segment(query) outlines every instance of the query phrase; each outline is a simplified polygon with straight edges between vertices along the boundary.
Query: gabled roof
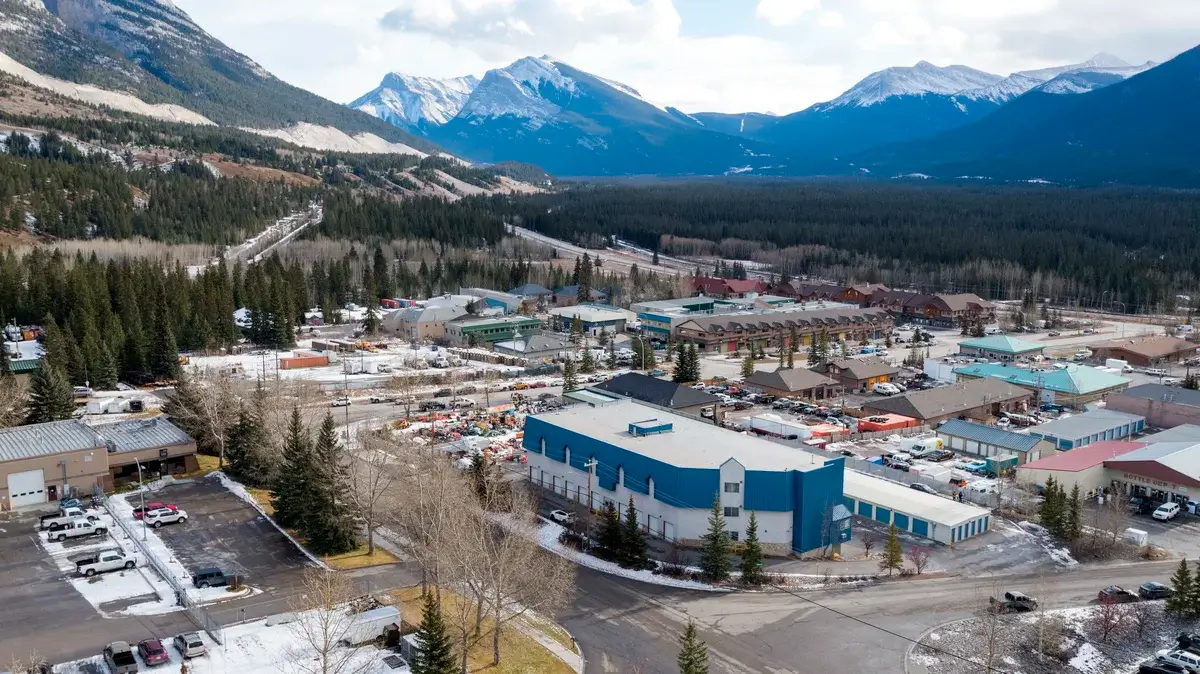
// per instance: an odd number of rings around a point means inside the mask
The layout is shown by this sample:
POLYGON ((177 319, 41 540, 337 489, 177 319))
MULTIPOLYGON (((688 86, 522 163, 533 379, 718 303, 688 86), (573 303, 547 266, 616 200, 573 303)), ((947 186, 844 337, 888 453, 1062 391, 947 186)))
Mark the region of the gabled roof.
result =
POLYGON ((973 308, 985 309, 994 308, 993 304, 972 293, 962 293, 960 294, 936 294, 935 297, 947 306, 951 311, 964 311, 973 308))
POLYGON ((988 377, 998 379, 1029 388, 1035 388, 1076 395, 1083 395, 1120 388, 1130 382, 1126 378, 1088 366, 1069 365, 1064 369, 1031 369, 998 364, 973 364, 954 369, 953 373, 976 377, 988 377))
POLYGON ((509 291, 510 294, 525 297, 533 297, 544 296, 553 294, 551 290, 534 283, 528 283, 515 287, 509 291))
POLYGON ((1017 451, 1028 452, 1043 440, 1039 438, 994 427, 957 419, 951 419, 944 422, 936 429, 937 433, 976 441, 995 446, 1017 451))
POLYGON ((1016 355, 1044 350, 1044 346, 1005 335, 994 335, 965 341, 959 343, 960 347, 972 348, 1016 355))
POLYGON ((96 432, 79 420, 65 420, 38 424, 0 429, 0 461, 8 461, 89 449, 107 449, 104 441, 96 432))
POLYGON ((1105 431, 1126 424, 1144 421, 1144 417, 1104 408, 1095 408, 1082 413, 1062 418, 1032 427, 1029 432, 1038 435, 1070 440, 1105 431))
POLYGON ((1174 404, 1188 406, 1200 407, 1200 390, 1193 390, 1156 384, 1146 384, 1130 388, 1119 394, 1124 396, 1174 404))
POLYGON ((1092 347, 1098 349, 1117 349, 1139 355, 1148 358, 1159 358, 1179 353, 1194 353, 1200 345, 1167 335, 1155 335, 1151 336, 1114 340, 1100 343, 1092 347))
POLYGON ((807 328, 853 322, 879 322, 889 318, 887 312, 881 308, 851 308, 815 309, 805 309, 781 312, 748 314, 724 314, 699 316, 689 319, 679 326, 711 333, 736 331, 748 325, 754 330, 759 330, 759 325, 772 326, 807 328))
POLYGON ((1200 474, 1200 443, 1192 442, 1161 442, 1148 445, 1106 462, 1107 467, 1131 472, 1175 484, 1200 487, 1200 482, 1197 478, 1200 474))
POLYGON ((891 375, 899 372, 901 368, 876 357, 868 357, 859 359, 842 359, 831 361, 831 365, 846 373, 851 378, 857 380, 866 380, 885 375, 891 375))
POLYGON ((1046 457, 1018 466, 1018 470, 1046 470, 1072 472, 1078 472, 1099 465, 1117 457, 1127 454, 1146 446, 1144 442, 1114 441, 1102 441, 1079 448, 1063 452, 1046 457))
POLYGON ((129 452, 162 447, 191 444, 194 440, 183 431, 161 416, 149 419, 137 419, 93 426, 92 428, 116 453, 129 452))
MULTIPOLYGON (((580 285, 571 285, 562 287, 554 290, 553 295, 572 296, 578 296, 580 285)), ((589 298, 595 300, 602 300, 608 297, 606 293, 598 289, 592 288, 589 293, 589 298)))
POLYGON ((627 373, 597 384, 593 388, 631 398, 662 407, 674 409, 719 403, 720 399, 711 394, 670 381, 648 376, 640 373, 627 373))
POLYGON ((865 404, 866 408, 877 409, 919 419, 927 419, 956 414, 987 405, 1030 397, 1031 393, 1025 389, 991 378, 973 380, 955 385, 914 392, 899 396, 873 400, 865 404))
POLYGON ((757 371, 745 380, 747 384, 789 392, 806 391, 821 386, 829 386, 837 383, 833 380, 819 373, 802 368, 796 369, 780 368, 773 372, 757 371))

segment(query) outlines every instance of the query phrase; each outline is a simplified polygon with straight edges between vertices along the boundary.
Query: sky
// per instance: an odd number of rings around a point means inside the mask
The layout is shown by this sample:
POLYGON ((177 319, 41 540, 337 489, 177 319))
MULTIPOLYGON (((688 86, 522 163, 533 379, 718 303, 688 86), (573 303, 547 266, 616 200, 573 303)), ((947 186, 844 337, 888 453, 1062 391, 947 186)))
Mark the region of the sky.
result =
POLYGON ((210 33, 289 82, 339 102, 348 102, 375 88, 388 71, 435 77, 476 76, 525 56, 548 54, 579 69, 635 87, 648 100, 690 111, 789 113, 834 98, 871 72, 891 66, 910 66, 923 59, 941 66, 961 64, 1002 75, 1021 70, 1076 63, 1104 51, 1132 63, 1161 62, 1200 43, 1200 1, 1194 0, 840 0, 341 0, 173 0, 210 33))

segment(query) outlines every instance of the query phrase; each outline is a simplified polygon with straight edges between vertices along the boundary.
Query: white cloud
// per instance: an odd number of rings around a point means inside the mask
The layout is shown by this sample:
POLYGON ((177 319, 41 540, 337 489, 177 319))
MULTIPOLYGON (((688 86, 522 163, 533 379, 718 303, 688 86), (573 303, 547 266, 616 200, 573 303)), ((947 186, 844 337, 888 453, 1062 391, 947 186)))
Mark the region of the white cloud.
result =
POLYGON ((820 0, 759 0, 755 12, 756 16, 775 26, 788 26, 796 24, 802 16, 812 11, 820 8, 820 0))
POLYGON ((1156 0, 1152 13, 1127 0, 755 0, 756 23, 738 33, 723 29, 719 16, 697 32, 679 15, 689 7, 671 0, 356 0, 338 3, 322 0, 174 0, 204 28, 286 80, 344 103, 374 88, 388 70, 439 77, 483 73, 524 56, 549 53, 581 69, 631 85, 655 102, 688 110, 794 112, 820 100, 830 100, 876 69, 927 60, 940 65, 959 63, 999 74, 1083 60, 1102 50, 1131 61, 1164 60, 1200 41, 1200 3, 1195 0, 1156 0))

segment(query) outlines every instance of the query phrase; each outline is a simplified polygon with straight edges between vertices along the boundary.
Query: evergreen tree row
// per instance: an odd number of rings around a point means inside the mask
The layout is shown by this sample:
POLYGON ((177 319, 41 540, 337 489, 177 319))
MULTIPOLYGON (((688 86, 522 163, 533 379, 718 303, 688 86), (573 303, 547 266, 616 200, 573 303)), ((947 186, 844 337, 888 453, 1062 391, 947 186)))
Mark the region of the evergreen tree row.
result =
POLYGON ((327 413, 314 441, 303 424, 298 410, 294 408, 283 450, 283 462, 270 493, 275 519, 282 527, 295 529, 316 554, 327 555, 349 552, 357 547, 358 531, 356 518, 351 505, 348 469, 332 416, 327 413))
POLYGON ((615 504, 608 500, 601 512, 599 526, 596 536, 597 556, 617 563, 624 568, 637 569, 646 569, 652 566, 649 560, 647 540, 639 525, 637 511, 631 494, 622 519, 615 504))
POLYGON ((1074 485, 1069 496, 1061 485, 1053 477, 1049 477, 1043 490, 1043 500, 1039 507, 1039 514, 1042 525, 1054 536, 1070 541, 1078 540, 1082 534, 1082 497, 1078 484, 1074 485))

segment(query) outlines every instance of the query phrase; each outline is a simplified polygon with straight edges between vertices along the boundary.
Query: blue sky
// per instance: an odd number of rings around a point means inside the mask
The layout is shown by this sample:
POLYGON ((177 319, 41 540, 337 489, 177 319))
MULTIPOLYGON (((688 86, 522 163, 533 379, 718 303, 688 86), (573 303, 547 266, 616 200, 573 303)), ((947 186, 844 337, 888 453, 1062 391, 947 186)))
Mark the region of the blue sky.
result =
POLYGON ((1165 60, 1200 43, 1200 0, 1168 0, 1140 3, 1129 0, 348 0, 173 0, 208 31, 289 82, 345 103, 372 89, 390 71, 437 77, 478 75, 527 55, 551 54, 580 69, 630 85, 652 101, 690 111, 789 113, 834 98, 871 72, 924 60, 940 65, 962 64, 1003 75, 1016 71, 1079 62, 1105 51, 1132 63, 1165 60))

